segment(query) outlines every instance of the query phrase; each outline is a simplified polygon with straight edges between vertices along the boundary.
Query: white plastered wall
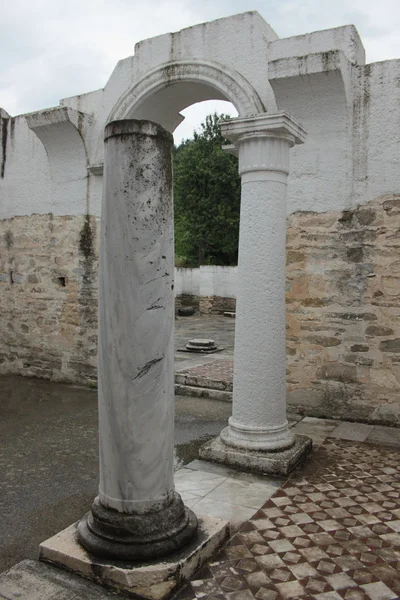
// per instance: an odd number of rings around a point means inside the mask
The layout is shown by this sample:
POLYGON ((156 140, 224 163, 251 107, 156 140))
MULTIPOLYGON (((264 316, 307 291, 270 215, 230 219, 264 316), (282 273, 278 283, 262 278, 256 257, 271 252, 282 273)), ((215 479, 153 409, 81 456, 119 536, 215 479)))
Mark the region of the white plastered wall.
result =
MULTIPOLYGON (((149 72, 171 62, 194 59, 214 64, 216 55, 222 68, 245 79, 267 111, 285 110, 308 131, 307 143, 291 151, 291 172, 288 191, 288 212, 341 210, 366 202, 380 195, 399 191, 399 140, 400 61, 396 60, 364 66, 364 50, 354 26, 346 26, 280 40, 269 25, 254 11, 149 39, 135 45, 135 55, 119 61, 104 89, 62 100, 61 107, 68 107, 83 117, 79 123, 71 119, 68 127, 60 123, 58 131, 53 127, 53 142, 46 148, 27 124, 41 119, 43 128, 52 110, 9 119, 4 177, 0 179, 0 218, 41 213, 80 215, 86 214, 101 215, 103 129, 115 106, 149 72), (67 194, 54 196, 54 181, 67 176, 67 194), (57 160, 61 173, 54 173, 55 161, 49 161, 49 152, 65 157, 65 162, 57 160), (68 152, 63 148, 70 135, 68 152), (71 136, 72 127, 76 127, 76 134, 71 136), (78 181, 74 189, 74 176, 78 181)), ((171 95, 168 113, 172 130, 180 120, 179 112, 184 104, 212 93, 198 82, 183 82, 180 90, 185 98, 178 101, 171 95)), ((221 97, 221 92, 215 88, 215 98, 221 97)))
POLYGON ((237 267, 226 267, 220 266, 209 265, 196 268, 175 268, 175 296, 186 294, 204 297, 218 296, 224 298, 236 298, 237 275, 237 267))

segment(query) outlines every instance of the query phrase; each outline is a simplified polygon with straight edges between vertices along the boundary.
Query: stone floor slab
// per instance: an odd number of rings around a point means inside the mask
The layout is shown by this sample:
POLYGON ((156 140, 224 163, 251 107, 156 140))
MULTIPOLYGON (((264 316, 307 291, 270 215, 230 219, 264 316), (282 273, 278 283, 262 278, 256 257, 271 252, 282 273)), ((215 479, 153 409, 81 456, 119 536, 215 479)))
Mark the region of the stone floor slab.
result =
POLYGON ((49 565, 31 560, 24 560, 0 575, 0 600, 7 600, 116 600, 119 596, 90 581, 49 565))
POLYGON ((210 492, 216 487, 226 480, 226 476, 220 476, 215 474, 183 468, 175 473, 175 485, 176 489, 179 493, 186 492, 193 494, 193 495, 204 496, 210 492))
POLYGON ((271 486, 266 483, 253 483, 232 479, 228 479, 212 490, 206 497, 250 508, 254 511, 261 507, 264 503, 276 490, 276 486, 271 486))
POLYGON ((381 426, 375 426, 371 432, 365 440, 369 443, 378 444, 392 446, 400 447, 400 429, 396 428, 381 426))
POLYGON ((359 441, 365 441, 374 429, 374 426, 360 423, 355 423, 343 421, 334 429, 329 433, 329 437, 333 437, 342 439, 346 440, 359 441))
POLYGON ((235 529, 246 521, 251 518, 255 511, 255 509, 247 506, 240 505, 230 501, 226 502, 220 499, 212 498, 209 494, 191 505, 192 510, 198 515, 206 515, 210 517, 223 519, 229 521, 231 528, 235 529))

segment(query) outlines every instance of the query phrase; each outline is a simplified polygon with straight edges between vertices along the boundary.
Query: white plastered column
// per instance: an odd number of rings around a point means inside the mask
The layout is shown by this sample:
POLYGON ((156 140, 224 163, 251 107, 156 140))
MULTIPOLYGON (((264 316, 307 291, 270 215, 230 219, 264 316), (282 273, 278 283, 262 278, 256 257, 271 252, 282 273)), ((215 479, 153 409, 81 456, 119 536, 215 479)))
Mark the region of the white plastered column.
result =
MULTIPOLYGON (((254 468, 242 457, 234 461, 228 448, 250 451, 274 453, 287 450, 295 446, 295 439, 288 425, 286 414, 285 260, 286 246, 286 197, 290 147, 303 142, 306 134, 302 127, 285 113, 234 119, 222 125, 222 134, 233 143, 239 158, 239 171, 242 181, 235 342, 233 395, 233 411, 227 428, 222 431, 217 443, 219 449, 209 447, 201 452, 202 457, 254 468)), ((258 470, 270 470, 265 465, 258 470)))

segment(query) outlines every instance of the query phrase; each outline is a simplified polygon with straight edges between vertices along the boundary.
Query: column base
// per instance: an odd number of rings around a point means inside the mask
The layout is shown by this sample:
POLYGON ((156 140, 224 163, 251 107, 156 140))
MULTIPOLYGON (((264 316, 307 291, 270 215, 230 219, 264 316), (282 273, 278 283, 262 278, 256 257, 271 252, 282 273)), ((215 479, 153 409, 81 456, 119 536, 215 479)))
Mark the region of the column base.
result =
POLYGON ((140 514, 125 514, 103 506, 97 497, 92 506, 92 510, 82 518, 78 525, 78 539, 85 549, 99 557, 135 561, 151 560, 169 555, 178 551, 190 542, 195 535, 197 527, 197 517, 191 510, 185 507, 180 496, 175 492, 171 503, 157 511, 140 514))
POLYGON ((169 597, 177 587, 190 580, 195 572, 225 541, 229 536, 229 524, 225 521, 208 517, 199 517, 197 531, 190 543, 181 551, 157 561, 139 563, 135 562, 106 560, 98 558, 85 550, 78 539, 78 523, 74 524, 41 544, 39 558, 40 560, 68 570, 90 579, 103 586, 131 595, 135 598, 141 597, 150 600, 163 600, 169 597))
POLYGON ((294 435, 294 444, 289 448, 284 450, 270 451, 244 449, 226 445, 223 441, 220 436, 210 441, 200 448, 199 455, 201 459, 219 463, 246 471, 275 475, 285 476, 289 474, 295 467, 301 463, 312 450, 312 440, 306 436, 298 435, 294 435))

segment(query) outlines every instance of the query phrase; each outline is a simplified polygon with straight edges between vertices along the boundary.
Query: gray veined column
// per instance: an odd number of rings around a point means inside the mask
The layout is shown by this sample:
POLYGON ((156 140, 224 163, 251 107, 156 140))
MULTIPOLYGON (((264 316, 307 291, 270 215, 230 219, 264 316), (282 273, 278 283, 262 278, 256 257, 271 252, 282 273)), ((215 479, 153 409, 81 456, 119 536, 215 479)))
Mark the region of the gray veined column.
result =
POLYGON ((310 448, 310 440, 292 436, 286 416, 285 255, 286 247, 286 192, 289 169, 289 152, 291 147, 304 141, 306 131, 285 113, 232 119, 222 125, 223 135, 233 142, 239 157, 239 171, 242 181, 235 342, 232 418, 221 436, 201 449, 201 457, 253 470, 281 474, 288 473, 310 448))
POLYGON ((82 519, 78 528, 79 539, 83 546, 95 555, 131 560, 151 559, 169 554, 181 548, 192 539, 197 527, 196 515, 184 506, 180 496, 174 491, 173 472, 174 422, 174 303, 173 281, 174 273, 172 174, 172 136, 158 125, 149 121, 124 120, 111 123, 105 129, 105 166, 100 248, 99 287, 99 360, 98 364, 99 400, 100 490, 89 514, 82 519))

